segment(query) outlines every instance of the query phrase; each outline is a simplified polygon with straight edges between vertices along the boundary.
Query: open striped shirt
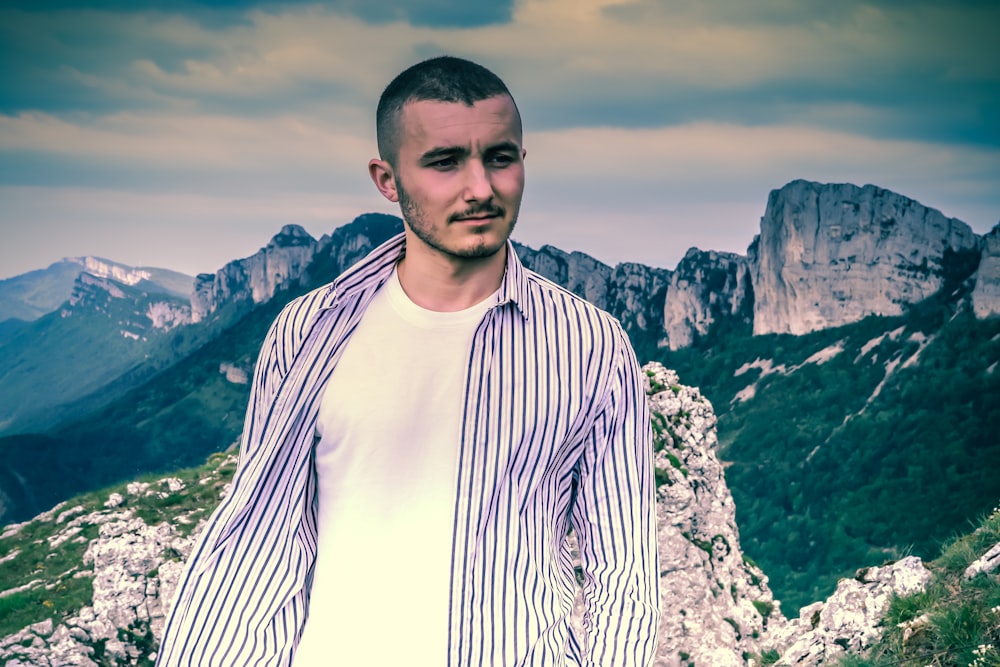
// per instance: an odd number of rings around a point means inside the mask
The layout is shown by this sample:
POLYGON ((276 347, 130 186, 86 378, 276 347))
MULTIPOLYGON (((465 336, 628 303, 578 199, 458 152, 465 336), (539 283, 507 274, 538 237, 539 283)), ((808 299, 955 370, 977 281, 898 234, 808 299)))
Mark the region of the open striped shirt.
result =
MULTIPOLYGON (((454 516, 448 639, 448 666, 650 665, 654 656, 659 605, 651 431, 639 368, 625 333, 613 317, 522 266, 508 242, 506 271, 495 302, 476 329, 467 368, 454 516), (578 585, 567 535, 571 528, 578 539, 583 578, 584 636, 575 636, 569 623, 578 585)), ((405 251, 403 234, 387 241, 331 283, 289 303, 268 330, 256 368, 232 490, 212 515, 184 570, 162 640, 156 665, 289 666, 305 622, 317 539, 317 492, 313 459, 315 426, 325 383, 366 307, 405 251)), ((387 608, 385 617, 371 620, 384 625, 387 642, 397 620, 387 608)), ((406 576, 404 550, 399 570, 385 576, 406 576)))

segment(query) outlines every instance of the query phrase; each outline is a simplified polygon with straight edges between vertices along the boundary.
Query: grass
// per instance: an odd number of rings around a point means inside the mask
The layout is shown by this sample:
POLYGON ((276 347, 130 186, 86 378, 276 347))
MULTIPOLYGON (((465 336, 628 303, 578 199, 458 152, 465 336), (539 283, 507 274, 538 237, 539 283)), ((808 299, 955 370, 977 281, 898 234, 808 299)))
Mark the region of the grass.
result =
POLYGON ((982 573, 970 579, 964 577, 965 570, 995 544, 1000 543, 1000 507, 971 533, 951 540, 944 548, 939 558, 927 564, 932 573, 932 579, 925 591, 910 596, 893 598, 882 622, 885 631, 878 642, 863 654, 847 654, 834 664, 839 667, 1000 667, 1000 573, 982 573))
MULTIPOLYGON (((182 535, 187 535, 218 503, 221 489, 233 476, 235 464, 229 454, 213 454, 204 465, 170 474, 181 481, 185 488, 175 493, 169 493, 163 475, 146 475, 136 481, 148 484, 151 494, 127 495, 127 484, 120 484, 81 495, 26 523, 15 533, 0 540, 0 558, 17 554, 0 565, 0 580, 3 590, 12 590, 39 581, 44 582, 0 598, 0 637, 15 633, 30 625, 49 619, 57 625, 93 602, 93 576, 73 576, 87 571, 82 559, 90 542, 99 536, 99 526, 81 520, 77 533, 53 547, 53 538, 66 531, 73 520, 91 513, 129 512, 130 517, 142 519, 148 526, 168 521, 182 535), (124 505, 109 509, 103 505, 114 492, 125 497, 124 505), (78 507, 83 510, 71 512, 60 524, 55 522, 60 513, 78 507), (182 515, 186 521, 177 521, 182 515)), ((138 641, 145 637, 143 628, 131 628, 138 641)))

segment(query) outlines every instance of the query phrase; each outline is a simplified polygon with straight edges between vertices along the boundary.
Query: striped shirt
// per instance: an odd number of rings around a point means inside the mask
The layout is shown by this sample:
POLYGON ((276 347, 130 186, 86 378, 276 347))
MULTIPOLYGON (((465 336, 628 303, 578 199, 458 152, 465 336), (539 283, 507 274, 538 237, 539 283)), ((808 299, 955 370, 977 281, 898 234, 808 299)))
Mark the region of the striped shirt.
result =
MULTIPOLYGON (((608 314, 523 267, 509 242, 507 268, 495 301, 475 331, 467 370, 455 502, 449 598, 448 666, 628 666, 653 663, 659 607, 651 430, 638 364, 621 325, 608 314), (578 589, 567 533, 576 532, 582 569, 583 636, 574 635, 569 621, 578 589)), ((317 539, 317 498, 314 462, 314 433, 323 389, 346 343, 378 288, 386 281, 405 250, 403 234, 383 244, 331 283, 289 303, 270 327, 257 362, 233 487, 211 517, 186 565, 162 639, 156 665, 289 666, 306 618, 317 539)), ((398 620, 388 608, 384 617, 371 621, 384 624, 387 642, 398 620)), ((385 576, 406 576, 405 550, 398 570, 385 576)))

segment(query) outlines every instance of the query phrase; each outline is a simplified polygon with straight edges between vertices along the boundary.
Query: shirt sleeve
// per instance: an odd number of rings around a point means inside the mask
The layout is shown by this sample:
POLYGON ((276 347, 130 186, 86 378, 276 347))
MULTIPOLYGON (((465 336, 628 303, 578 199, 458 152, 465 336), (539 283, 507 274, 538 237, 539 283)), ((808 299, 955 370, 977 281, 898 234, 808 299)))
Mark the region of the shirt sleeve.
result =
POLYGON ((619 326, 616 358, 605 400, 600 403, 581 464, 578 495, 570 518, 579 543, 583 577, 584 627, 583 648, 584 665, 646 666, 653 663, 660 614, 659 573, 655 518, 655 491, 649 411, 637 361, 624 333, 619 326))
MULTIPOLYGON (((193 664, 216 664, 206 656, 215 655, 246 629, 226 628, 227 622, 232 623, 232 615, 220 614, 213 606, 218 598, 221 584, 212 569, 211 560, 216 557, 215 547, 230 518, 238 511, 235 500, 240 494, 236 493, 247 466, 260 442, 264 421, 282 377, 281 348, 283 333, 290 323, 289 308, 285 308, 271 325, 262 344, 255 367, 240 446, 237 468, 230 491, 216 508, 194 547, 180 579, 166 623, 156 663, 158 667, 193 664)), ((282 642, 272 642, 273 653, 265 664, 287 664, 289 651, 273 650, 282 647, 282 642)), ((301 611, 292 604, 289 609, 282 610, 281 622, 288 625, 286 616, 301 615, 301 611)), ((295 629, 276 627, 277 632, 292 635, 295 629)))

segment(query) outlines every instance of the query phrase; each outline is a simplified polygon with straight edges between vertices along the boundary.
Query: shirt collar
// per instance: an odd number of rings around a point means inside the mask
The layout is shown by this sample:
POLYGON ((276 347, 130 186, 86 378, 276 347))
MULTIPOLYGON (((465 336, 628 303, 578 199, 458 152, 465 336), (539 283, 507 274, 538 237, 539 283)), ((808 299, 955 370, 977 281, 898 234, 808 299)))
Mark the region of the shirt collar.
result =
MULTIPOLYGON (((371 290, 372 294, 389 279, 396 264, 405 254, 405 233, 401 233, 386 241, 371 252, 368 256, 345 271, 328 287, 322 308, 333 308, 343 299, 366 290, 371 290)), ((512 302, 524 318, 528 319, 528 306, 526 269, 518 258, 512 242, 508 239, 506 243, 507 251, 506 269, 498 292, 497 301, 493 308, 512 302)))

